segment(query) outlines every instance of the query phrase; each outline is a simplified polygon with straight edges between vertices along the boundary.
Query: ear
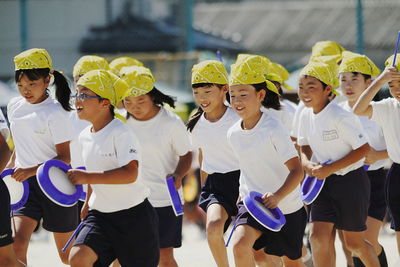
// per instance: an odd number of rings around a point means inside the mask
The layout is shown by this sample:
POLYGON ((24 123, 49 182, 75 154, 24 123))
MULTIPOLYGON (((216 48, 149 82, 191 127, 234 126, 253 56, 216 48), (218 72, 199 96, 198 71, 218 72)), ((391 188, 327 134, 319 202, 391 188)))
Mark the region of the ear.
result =
POLYGON ((329 96, 331 94, 333 89, 331 85, 327 85, 324 90, 326 91, 329 96))
POLYGON ((266 96, 266 90, 267 90, 269 89, 264 89, 257 92, 258 99, 260 100, 261 103, 263 101, 266 96))
POLYGON ((367 87, 369 87, 371 84, 373 80, 371 79, 373 78, 370 78, 366 80, 367 87))
POLYGON ((221 89, 225 94, 227 93, 229 89, 229 85, 227 84, 225 85, 223 85, 221 89))
POLYGON ((103 99, 101 104, 102 106, 102 108, 107 109, 109 109, 109 107, 111 104, 109 99, 103 99))
POLYGON ((51 80, 51 76, 50 75, 44 78, 44 82, 47 88, 49 85, 51 80))

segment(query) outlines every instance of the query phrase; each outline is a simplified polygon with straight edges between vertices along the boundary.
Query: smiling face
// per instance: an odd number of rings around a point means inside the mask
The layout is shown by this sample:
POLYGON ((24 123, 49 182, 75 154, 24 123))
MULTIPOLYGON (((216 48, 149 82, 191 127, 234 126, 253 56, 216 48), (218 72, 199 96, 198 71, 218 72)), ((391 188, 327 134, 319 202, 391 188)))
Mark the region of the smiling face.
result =
POLYGON ((256 91, 256 89, 252 85, 241 84, 235 85, 229 87, 230 100, 232 107, 239 116, 244 120, 252 117, 260 113, 261 102, 264 98, 266 94, 265 90, 256 91))
POLYGON ((371 79, 366 79, 363 75, 359 73, 347 72, 342 72, 344 73, 340 73, 339 77, 340 81, 340 87, 344 95, 345 95, 349 102, 356 102, 357 100, 365 89, 370 85, 371 81, 371 79))
POLYGON ((211 84, 206 86, 193 88, 193 93, 194 99, 197 105, 199 105, 205 113, 210 113, 222 105, 225 99, 227 90, 227 86, 225 86, 221 87, 221 88, 214 84, 211 84))
POLYGON ((304 75, 300 77, 299 84, 299 90, 298 92, 300 100, 304 103, 306 107, 314 108, 314 113, 318 113, 328 104, 329 100, 329 96, 332 91, 331 86, 327 86, 324 88, 322 83, 317 78, 310 76, 304 76, 304 75))
POLYGON ((123 102, 124 106, 128 113, 138 120, 148 120, 154 117, 158 112, 160 108, 154 104, 153 100, 152 100, 151 96, 150 96, 146 94, 141 96, 133 97, 126 97, 123 102))
POLYGON ((28 75, 23 74, 18 81, 17 84, 19 92, 26 100, 28 102, 31 104, 35 104, 40 103, 46 99, 48 95, 47 94, 46 90, 50 82, 50 76, 49 76, 45 78, 40 78, 36 80, 31 80, 26 76, 28 75))
MULTIPOLYGON (((107 99, 102 99, 98 97, 96 98, 79 98, 75 99, 75 106, 79 119, 86 120, 93 123, 95 121, 106 112, 109 113, 110 101, 107 99)), ((77 95, 83 94, 89 96, 96 97, 96 94, 88 88, 81 86, 77 86, 77 95)))

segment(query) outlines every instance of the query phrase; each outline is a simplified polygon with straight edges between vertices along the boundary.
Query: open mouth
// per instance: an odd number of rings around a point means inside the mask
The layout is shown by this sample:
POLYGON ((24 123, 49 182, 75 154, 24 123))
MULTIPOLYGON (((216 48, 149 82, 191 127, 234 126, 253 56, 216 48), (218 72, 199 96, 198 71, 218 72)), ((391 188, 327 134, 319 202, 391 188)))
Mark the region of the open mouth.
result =
POLYGON ((210 103, 206 104, 203 103, 199 105, 203 108, 207 108, 210 104, 208 104, 210 103))
POLYGON ((312 101, 312 99, 310 98, 303 98, 303 102, 306 103, 308 103, 312 101))

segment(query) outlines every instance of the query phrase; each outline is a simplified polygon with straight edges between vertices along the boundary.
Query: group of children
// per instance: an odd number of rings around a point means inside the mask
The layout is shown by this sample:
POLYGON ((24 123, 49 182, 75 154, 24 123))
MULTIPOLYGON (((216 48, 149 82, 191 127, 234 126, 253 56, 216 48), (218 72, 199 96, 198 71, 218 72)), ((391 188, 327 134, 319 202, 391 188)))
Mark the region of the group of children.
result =
POLYGON ((0 266, 25 266, 30 237, 42 219, 44 229, 52 232, 62 262, 74 266, 177 266, 172 249, 182 246, 182 216, 175 216, 165 183, 166 177, 173 177, 176 188, 182 197, 182 180, 191 167, 193 155, 198 155, 202 186, 199 205, 206 213, 206 231, 208 244, 217 266, 229 266, 224 234, 233 222, 232 247, 236 266, 304 266, 303 260, 307 250, 302 242, 307 221, 311 222, 310 239, 313 263, 317 267, 335 267, 334 241, 337 231, 342 240, 349 266, 386 267, 385 251, 377 239, 388 206, 400 248, 400 211, 398 187, 400 171, 400 142, 396 135, 400 130, 400 63, 393 64, 393 55, 386 63, 387 67, 382 73, 367 56, 346 51, 337 43, 328 41, 315 44, 309 63, 301 71, 298 85, 299 105, 295 106, 281 98, 288 72, 280 65, 260 55, 240 54, 228 73, 224 64, 215 60, 203 61, 193 66, 191 80, 194 100, 198 107, 185 126, 180 118, 163 105, 175 106, 175 100, 155 87, 153 73, 136 59, 125 57, 116 59, 109 64, 103 57, 85 55, 76 64, 73 71, 76 94, 72 95, 66 78, 53 68, 50 55, 43 49, 30 49, 15 56, 15 79, 21 96, 11 100, 7 110, 15 148, 11 155, 6 142, 10 134, 4 118, 0 116, 0 169, 14 168, 13 178, 20 182, 28 180, 30 192, 27 202, 21 209, 10 213, 10 198, 4 182, 0 179, 0 266), (72 166, 67 178, 74 184, 87 185, 86 201, 71 207, 62 207, 49 200, 38 185, 36 171, 39 165, 51 159, 58 159, 72 166), (278 233, 267 229, 249 213, 242 201, 252 191, 263 193, 262 202, 268 208, 280 208, 287 222, 278 233), (305 206, 301 199, 300 185, 306 174, 327 181, 312 205, 305 206), (387 82, 393 97, 377 102, 371 100, 387 82), (81 227, 72 246, 65 252, 60 251, 80 222, 81 227), (338 85, 347 100, 339 103, 336 89, 338 85), (48 87, 53 82, 55 86, 55 99, 51 96, 48 87), (389 164, 393 161, 387 176, 383 168, 389 164))

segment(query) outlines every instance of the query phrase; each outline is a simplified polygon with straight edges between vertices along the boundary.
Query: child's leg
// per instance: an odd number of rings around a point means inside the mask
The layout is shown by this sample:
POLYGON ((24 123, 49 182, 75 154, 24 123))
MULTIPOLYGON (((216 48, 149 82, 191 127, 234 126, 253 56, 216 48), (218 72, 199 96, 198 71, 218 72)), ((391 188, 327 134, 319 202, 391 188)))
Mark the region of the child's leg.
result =
POLYGON ((366 267, 380 267, 379 261, 377 256, 372 246, 369 242, 365 240, 365 231, 359 232, 343 231, 344 237, 348 248, 355 256, 359 257, 366 267))
POLYGON ((282 267, 283 265, 281 257, 280 257, 273 255, 266 254, 263 249, 259 249, 261 250, 254 250, 253 252, 255 261, 257 266, 260 267, 282 267))
POLYGON ((302 262, 301 258, 296 260, 292 260, 285 256, 283 256, 282 259, 284 263, 284 266, 287 267, 305 267, 304 263, 302 262))
POLYGON ((69 246, 65 252, 63 252, 61 251, 73 233, 73 230, 72 232, 64 233, 55 233, 54 231, 53 235, 59 256, 61 260, 64 264, 68 265, 69 262, 68 261, 70 251, 72 247, 73 246, 69 246))
POLYGON ((256 240, 261 236, 261 232, 247 225, 241 225, 237 226, 233 235, 233 250, 235 261, 235 267, 254 267, 255 265, 254 259, 252 251, 253 251, 253 246, 256 240))
POLYGON ((17 267, 22 266, 22 265, 18 263, 16 257, 12 244, 11 244, 9 245, 8 245, 0 247, 0 266, 5 267, 17 267))
POLYGON ((344 238, 342 230, 337 230, 342 246, 342 249, 344 253, 346 259, 347 265, 347 266, 351 267, 355 266, 354 265, 353 259, 351 251, 347 248, 344 238))
POLYGON ((207 221, 206 225, 207 237, 208 244, 212 253, 217 266, 222 267, 229 266, 227 253, 223 236, 225 223, 228 218, 228 215, 224 207, 216 203, 210 205, 207 210, 207 221))
POLYGON ((382 250, 382 246, 380 245, 378 240, 379 236, 380 230, 383 224, 383 222, 374 218, 368 216, 367 221, 367 229, 365 233, 365 238, 370 242, 374 249, 377 255, 379 255, 380 254, 382 250))
POLYGON ((167 248, 160 248, 160 254, 159 267, 178 267, 178 265, 174 258, 173 252, 173 248, 171 247, 167 248))
POLYGON ((31 236, 38 223, 37 221, 33 219, 26 216, 16 216, 11 218, 13 224, 15 225, 15 230, 13 227, 13 237, 14 241, 13 246, 15 253, 18 259, 25 264, 27 264, 27 252, 31 236))
POLYGON ((84 245, 79 245, 72 247, 72 248, 69 255, 69 263, 71 267, 92 267, 93 265, 96 261, 98 257, 96 253, 88 246, 84 245))
POLYGON ((314 265, 316 267, 335 267, 334 239, 334 235, 332 234, 334 230, 333 223, 321 222, 311 222, 310 239, 314 265))

